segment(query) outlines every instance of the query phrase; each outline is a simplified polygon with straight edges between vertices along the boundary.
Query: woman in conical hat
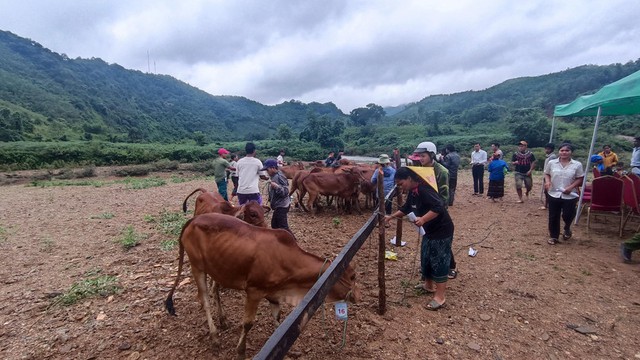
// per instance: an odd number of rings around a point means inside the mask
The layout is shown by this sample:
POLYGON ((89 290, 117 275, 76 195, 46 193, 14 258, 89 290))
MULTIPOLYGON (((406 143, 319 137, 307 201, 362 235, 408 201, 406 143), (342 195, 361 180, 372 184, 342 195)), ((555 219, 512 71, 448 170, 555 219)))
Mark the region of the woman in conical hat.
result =
POLYGON ((396 171, 395 179, 396 183, 407 195, 407 199, 404 205, 394 213, 384 217, 387 223, 394 218, 401 218, 410 213, 416 215, 415 225, 424 229, 425 234, 422 238, 421 247, 421 269, 424 282, 420 287, 427 292, 434 293, 433 299, 424 307, 429 310, 437 310, 445 306, 446 302, 445 293, 451 255, 451 245, 453 237, 454 227, 453 223, 442 200, 434 188, 426 183, 413 169, 402 167, 396 171))

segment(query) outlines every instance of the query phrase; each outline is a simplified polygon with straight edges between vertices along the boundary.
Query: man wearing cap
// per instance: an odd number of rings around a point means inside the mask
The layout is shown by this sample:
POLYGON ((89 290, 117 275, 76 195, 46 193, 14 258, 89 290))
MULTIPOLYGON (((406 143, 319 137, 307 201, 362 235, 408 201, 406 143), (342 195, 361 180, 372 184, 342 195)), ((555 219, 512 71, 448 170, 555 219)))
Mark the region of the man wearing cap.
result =
POLYGON ((535 155, 527 149, 528 143, 523 140, 518 143, 518 151, 513 154, 512 159, 512 163, 515 167, 514 172, 516 190, 519 198, 518 203, 523 203, 522 192, 523 182, 526 189, 526 196, 528 197, 533 185, 532 176, 532 172, 535 166, 535 155))
MULTIPOLYGON (((379 193, 378 196, 379 201, 383 201, 389 193, 393 188, 395 184, 394 185, 395 174, 396 170, 390 166, 390 159, 389 155, 385 154, 381 154, 378 161, 378 168, 373 174, 371 178, 371 183, 376 186, 377 180, 381 176, 383 179, 383 184, 384 196, 380 196, 379 193)), ((391 214, 392 206, 392 201, 390 200, 385 203, 385 214, 391 214)))
POLYGON ((290 207, 289 186, 288 180, 282 172, 278 168, 278 162, 274 159, 267 159, 261 171, 266 171, 270 177, 269 190, 268 194, 270 206, 273 210, 271 225, 271 229, 283 229, 291 232, 289 228, 287 215, 290 207))
POLYGON ((480 195, 484 193, 484 182, 483 178, 484 174, 484 167, 487 162, 487 155, 486 151, 482 150, 480 144, 476 143, 474 146, 474 150, 471 154, 471 158, 472 172, 474 188, 474 195, 480 195))
POLYGON ((224 148, 220 148, 217 152, 219 156, 214 159, 212 163, 214 177, 217 187, 218 191, 222 196, 226 200, 228 200, 227 189, 227 169, 231 170, 235 170, 226 159, 226 157, 230 152, 224 148))
POLYGON ((262 198, 259 189, 259 179, 269 180, 262 168, 264 167, 261 161, 255 157, 256 147, 254 143, 248 142, 245 147, 246 156, 237 161, 238 187, 237 193, 239 205, 242 205, 251 200, 255 200, 262 205, 262 198))

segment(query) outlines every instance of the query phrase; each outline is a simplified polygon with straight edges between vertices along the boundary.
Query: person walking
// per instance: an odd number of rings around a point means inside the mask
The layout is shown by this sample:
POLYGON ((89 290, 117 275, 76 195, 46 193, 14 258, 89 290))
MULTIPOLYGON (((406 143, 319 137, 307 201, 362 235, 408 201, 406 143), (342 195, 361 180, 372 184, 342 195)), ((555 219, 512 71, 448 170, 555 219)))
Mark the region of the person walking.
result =
POLYGON ((239 183, 237 193, 239 205, 242 205, 251 200, 255 200, 262 206, 262 198, 259 189, 259 179, 267 180, 269 179, 262 169, 263 165, 261 161, 255 157, 256 153, 256 147, 254 143, 248 142, 245 147, 246 156, 240 159, 237 163, 237 170, 239 183))
POLYGON ((518 203, 523 203, 522 191, 523 183, 526 190, 526 197, 528 198, 530 192, 531 192, 533 184, 532 177, 532 172, 535 166, 535 157, 533 153, 527 149, 528 145, 527 141, 521 140, 518 145, 518 151, 513 154, 512 159, 512 163, 514 166, 515 187, 519 198, 518 203))
MULTIPOLYGON (((378 168, 374 172, 371 178, 371 183, 375 186, 377 192, 377 181, 380 176, 383 180, 383 187, 384 195, 377 194, 379 201, 385 201, 386 197, 393 188, 395 183, 394 182, 395 174, 396 170, 390 166, 391 161, 387 154, 381 154, 378 161, 378 168)), ((392 199, 385 202, 385 214, 391 214, 392 208, 392 199)))
POLYGON ((476 143, 474 146, 474 150, 471 154, 471 160, 473 181, 474 191, 473 195, 482 195, 484 192, 484 182, 483 178, 484 174, 484 167, 487 162, 487 155, 486 151, 482 150, 480 144, 476 143))
POLYGON ((454 145, 448 143, 445 148, 445 155, 442 163, 445 168, 449 171, 449 195, 448 206, 453 206, 454 201, 455 197, 455 193, 457 186, 457 176, 458 170, 460 163, 460 156, 456 151, 454 145))
POLYGON ((421 242, 421 268, 423 284, 422 288, 426 291, 434 294, 433 299, 424 307, 428 310, 437 310, 446 306, 446 284, 448 280, 448 276, 454 227, 453 222, 445 207, 444 203, 436 191, 415 173, 407 167, 401 167, 396 171, 395 182, 408 194, 405 204, 393 214, 385 216, 384 220, 387 224, 393 219, 401 218, 412 212, 416 215, 415 225, 423 228, 425 232, 421 242))
POLYGON ((224 200, 228 201, 227 188, 227 169, 232 170, 236 169, 226 160, 226 156, 231 152, 223 148, 219 148, 217 152, 219 156, 215 158, 212 163, 214 177, 217 187, 218 191, 224 200))
POLYGON ((278 168, 278 163, 276 159, 267 159, 260 171, 266 171, 270 177, 269 188, 268 194, 270 206, 273 210, 271 225, 271 229, 283 229, 291 232, 288 222, 288 214, 290 206, 289 185, 287 178, 278 168))
POLYGON ((508 171, 508 166, 506 162, 500 158, 500 153, 497 152, 493 154, 492 159, 487 168, 489 175, 489 184, 487 193, 487 197, 491 199, 494 203, 497 199, 501 199, 504 195, 504 183, 505 175, 508 171))
POLYGON ((552 245, 559 243, 560 227, 560 219, 564 220, 564 227, 563 240, 568 240, 572 237, 571 224, 576 214, 576 205, 579 197, 578 193, 579 187, 582 183, 584 173, 582 165, 579 161, 572 159, 573 146, 568 143, 563 143, 559 148, 559 154, 557 159, 550 160, 544 170, 545 182, 545 190, 547 191, 549 199, 548 203, 549 213, 548 227, 550 236, 548 243, 552 245))

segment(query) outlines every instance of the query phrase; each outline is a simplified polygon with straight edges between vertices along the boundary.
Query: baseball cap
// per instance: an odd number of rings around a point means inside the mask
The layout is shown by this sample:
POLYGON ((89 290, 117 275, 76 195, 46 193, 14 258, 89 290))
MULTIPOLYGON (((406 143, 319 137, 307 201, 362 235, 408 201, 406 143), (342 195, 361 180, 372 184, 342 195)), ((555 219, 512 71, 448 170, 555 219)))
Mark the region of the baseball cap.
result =
POLYGON ((230 153, 229 151, 224 148, 221 148, 217 151, 219 155, 225 155, 230 153))
POLYGON ((528 143, 525 141, 523 140, 518 143, 519 145, 523 145, 528 146, 528 143))
POLYGON ((264 171, 268 169, 269 168, 278 168, 277 161, 274 159, 267 159, 264 163, 264 165, 262 169, 260 169, 260 171, 264 171))
POLYGON ((430 152, 437 153, 437 148, 435 144, 427 141, 428 142, 422 142, 418 145, 414 151, 414 153, 419 153, 430 152))

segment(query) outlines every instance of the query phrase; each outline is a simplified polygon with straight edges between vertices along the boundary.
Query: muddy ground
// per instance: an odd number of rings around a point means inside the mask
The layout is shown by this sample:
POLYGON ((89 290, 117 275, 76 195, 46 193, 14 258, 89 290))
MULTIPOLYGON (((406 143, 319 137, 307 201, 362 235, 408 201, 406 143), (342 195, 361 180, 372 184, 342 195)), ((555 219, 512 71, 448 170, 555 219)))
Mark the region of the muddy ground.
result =
MULTIPOLYGON (((387 247, 397 253, 397 261, 388 260, 386 274, 388 302, 386 315, 378 316, 377 255, 377 233, 371 236, 355 258, 363 301, 349 306, 349 319, 343 336, 343 322, 336 320, 331 304, 318 311, 287 356, 298 359, 627 359, 640 358, 640 263, 622 264, 619 258, 616 219, 597 218, 588 235, 584 219, 574 228, 574 239, 555 246, 547 245, 546 212, 539 209, 540 174, 535 177, 534 193, 526 203, 517 205, 512 180, 508 181, 504 201, 496 203, 471 195, 471 176, 465 170, 459 180, 457 202, 449 209, 456 226, 454 245, 460 275, 449 283, 446 308, 433 313, 423 308, 430 296, 418 294, 411 288, 418 282, 417 235, 404 226, 406 247, 387 247), (473 258, 466 254, 471 243, 479 253, 473 258)), ((102 178, 101 186, 69 186, 37 187, 22 183, 0 187, 0 248, 5 256, 0 269, 0 359, 97 359, 118 358, 141 359, 232 359, 240 331, 243 298, 241 292, 225 290, 222 301, 232 326, 221 334, 219 347, 212 346, 203 312, 195 298, 195 286, 191 281, 180 286, 174 299, 178 317, 167 316, 162 304, 177 271, 177 249, 163 250, 174 237, 163 234, 157 221, 163 214, 179 212, 184 197, 198 187, 214 188, 212 180, 183 173, 153 174, 167 179, 166 185, 137 190, 112 178, 102 178), (116 276, 119 291, 113 295, 88 297, 68 307, 56 303, 60 294, 68 293, 73 284, 100 275, 116 276), (142 238, 139 245, 125 251, 119 241, 129 225, 142 238)), ((309 215, 293 210, 290 214, 291 227, 304 249, 333 259, 372 213, 347 215, 330 208, 322 214, 309 215)), ((262 303, 248 339, 247 356, 253 357, 275 329, 266 301, 262 303)), ((624 237, 632 236, 638 222, 627 225, 624 237)))

